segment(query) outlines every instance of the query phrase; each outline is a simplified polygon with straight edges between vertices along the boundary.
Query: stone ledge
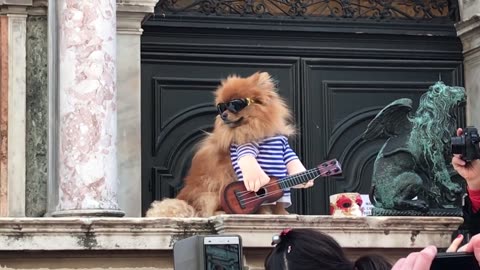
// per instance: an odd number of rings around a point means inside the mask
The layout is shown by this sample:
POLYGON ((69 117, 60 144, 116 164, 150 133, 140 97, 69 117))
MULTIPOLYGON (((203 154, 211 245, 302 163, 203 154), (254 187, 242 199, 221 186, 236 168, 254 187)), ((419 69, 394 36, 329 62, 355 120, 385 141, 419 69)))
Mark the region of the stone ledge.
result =
POLYGON ((38 251, 73 250, 171 250, 175 241, 195 234, 241 234, 244 248, 266 248, 270 247, 272 236, 285 228, 312 228, 331 234, 344 248, 418 248, 433 244, 440 248, 447 247, 450 243, 451 234, 458 226, 462 222, 462 218, 452 217, 381 217, 339 218, 328 216, 301 216, 297 215, 281 216, 257 215, 223 215, 210 218, 176 218, 172 219, 164 218, 0 218, 0 250, 19 251, 27 250, 38 251))
POLYGON ((479 51, 480 45, 480 15, 475 15, 465 21, 460 22, 455 25, 457 32, 458 37, 462 40, 464 54, 466 57, 479 51))
POLYGON ((32 0, 0 0, 0 6, 3 5, 21 6, 31 6, 32 4, 32 0))
POLYGON ((142 32, 141 25, 143 21, 148 15, 153 14, 156 5, 159 0, 117 0, 117 33, 122 34, 135 34, 140 35, 142 32))
POLYGON ((1 218, 0 223, 0 250, 129 250, 155 250, 170 249, 175 241, 195 234, 214 234, 213 227, 208 220, 200 219, 160 219, 138 218, 1 218))
POLYGON ((245 246, 252 247, 263 247, 270 246, 272 235, 287 227, 316 229, 327 233, 333 237, 345 248, 419 248, 432 244, 438 247, 446 247, 450 244, 452 232, 463 222, 463 218, 453 217, 371 217, 349 218, 325 216, 301 216, 293 215, 280 217, 276 216, 256 216, 220 216, 221 222, 215 222, 216 231, 222 234, 233 233, 241 235, 245 246))
POLYGON ((117 0, 117 12, 132 12, 149 13, 153 13, 155 7, 158 1, 159 0, 117 0))
POLYGON ((1 15, 6 14, 26 14, 27 12, 27 8, 31 7, 33 3, 32 4, 32 0, 0 0, 0 13, 1 15))
POLYGON ((459 0, 458 2, 460 13, 461 19, 463 20, 467 20, 476 15, 480 13, 480 2, 476 0, 459 0))

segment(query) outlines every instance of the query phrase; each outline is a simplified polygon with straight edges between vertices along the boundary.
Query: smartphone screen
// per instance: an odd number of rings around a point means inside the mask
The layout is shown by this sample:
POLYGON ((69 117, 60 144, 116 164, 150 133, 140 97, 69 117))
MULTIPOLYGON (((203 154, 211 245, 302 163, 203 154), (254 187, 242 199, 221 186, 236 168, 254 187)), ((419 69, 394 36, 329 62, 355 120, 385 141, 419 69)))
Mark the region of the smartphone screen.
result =
POLYGON ((205 258, 205 270, 241 270, 241 258, 240 241, 238 237, 204 237, 205 258))
POLYGON ((437 254, 432 263, 430 270, 443 270, 456 269, 480 270, 479 262, 476 259, 473 253, 455 252, 457 253, 441 253, 437 254))

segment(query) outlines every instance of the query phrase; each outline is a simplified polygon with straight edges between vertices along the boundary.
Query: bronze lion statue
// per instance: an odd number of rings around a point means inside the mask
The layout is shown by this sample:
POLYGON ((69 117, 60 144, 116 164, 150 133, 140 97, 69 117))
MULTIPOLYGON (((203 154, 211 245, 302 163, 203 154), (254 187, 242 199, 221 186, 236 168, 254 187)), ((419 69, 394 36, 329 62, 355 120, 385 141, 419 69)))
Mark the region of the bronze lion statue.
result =
POLYGON ((418 109, 412 114, 412 100, 407 98, 398 99, 383 108, 369 124, 363 135, 363 139, 370 140, 381 138, 388 138, 380 150, 375 161, 372 182, 371 201, 375 208, 425 213, 434 208, 438 209, 446 208, 461 196, 463 189, 460 185, 452 180, 450 140, 457 127, 455 111, 458 105, 466 100, 465 90, 461 87, 450 87, 440 81, 433 85, 421 96, 418 109))

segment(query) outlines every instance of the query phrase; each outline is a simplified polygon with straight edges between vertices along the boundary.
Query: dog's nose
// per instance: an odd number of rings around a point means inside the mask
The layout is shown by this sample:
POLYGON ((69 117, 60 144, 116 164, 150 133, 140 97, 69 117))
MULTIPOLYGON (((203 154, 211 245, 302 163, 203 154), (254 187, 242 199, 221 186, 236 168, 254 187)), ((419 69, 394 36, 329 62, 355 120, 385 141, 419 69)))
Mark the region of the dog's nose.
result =
POLYGON ((222 120, 226 120, 228 116, 228 114, 226 111, 222 113, 221 116, 222 120))

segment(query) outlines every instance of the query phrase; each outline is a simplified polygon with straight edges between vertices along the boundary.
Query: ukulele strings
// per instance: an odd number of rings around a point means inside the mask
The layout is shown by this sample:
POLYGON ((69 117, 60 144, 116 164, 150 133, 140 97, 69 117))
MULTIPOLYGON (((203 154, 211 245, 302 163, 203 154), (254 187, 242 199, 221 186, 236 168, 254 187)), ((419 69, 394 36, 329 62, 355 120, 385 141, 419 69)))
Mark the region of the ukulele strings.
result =
MULTIPOLYGON (((260 188, 267 188, 289 181, 294 181, 295 179, 299 179, 305 176, 294 176, 290 179, 287 179, 291 177, 288 177, 283 179, 276 182, 270 183, 260 188)), ((317 176, 313 175, 312 174, 313 180, 314 179, 319 176, 322 176, 325 172, 330 170, 328 167, 327 168, 317 169, 320 171, 318 175, 317 176)), ((239 193, 239 194, 238 198, 242 198, 245 196, 247 196, 253 192, 254 193, 256 192, 252 191, 242 191, 237 193, 239 193)), ((315 174, 319 172, 311 171, 305 174, 308 176, 308 175, 313 173, 315 174)), ((304 182, 307 182, 312 179, 308 179, 308 180, 304 182)), ((302 183, 298 183, 299 186, 302 183)))
MULTIPOLYGON (((258 201, 263 200, 263 197, 256 197, 252 198, 247 198, 247 200, 244 200, 243 203, 246 204, 252 203, 258 201), (249 199, 251 200, 248 200, 249 199)), ((272 191, 274 192, 268 193, 273 195, 278 194, 284 192, 283 189, 279 189, 281 190, 272 191)), ((312 181, 315 180, 321 176, 322 175, 317 175, 315 178, 311 179, 312 181)))
MULTIPOLYGON (((302 178, 299 176, 294 176, 290 179, 287 179, 290 177, 287 177, 283 179, 276 182, 270 183, 260 188, 266 188, 271 187, 277 185, 277 183, 280 184, 289 181, 294 181, 292 180, 302 178)), ((314 178, 314 179, 319 176, 320 176, 327 171, 329 171, 331 165, 327 166, 329 167, 319 169, 319 175, 314 178)), ((249 194, 254 191, 241 191, 243 192, 239 192, 239 195, 241 195, 237 197, 241 198, 249 194)), ((312 169, 312 171, 307 173, 308 174, 315 173, 312 169)), ((312 179, 310 179, 305 182, 307 182, 312 179)))
MULTIPOLYGON (((277 185, 277 183, 280 184, 287 181, 292 181, 294 179, 298 179, 302 177, 297 176, 290 179, 282 179, 276 182, 270 183, 267 184, 267 185, 260 187, 262 188, 266 188, 271 187, 277 185)), ((254 191, 243 191, 238 193, 241 195, 248 194, 254 191)), ((313 171, 308 173, 306 174, 314 173, 313 171)), ((321 175, 324 172, 320 172, 321 175)), ((241 197, 240 195, 239 197, 241 197)))

